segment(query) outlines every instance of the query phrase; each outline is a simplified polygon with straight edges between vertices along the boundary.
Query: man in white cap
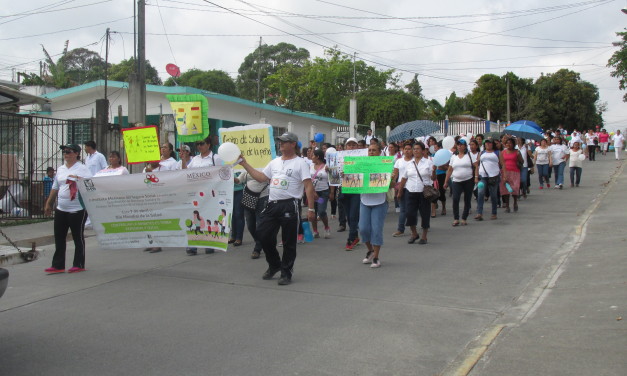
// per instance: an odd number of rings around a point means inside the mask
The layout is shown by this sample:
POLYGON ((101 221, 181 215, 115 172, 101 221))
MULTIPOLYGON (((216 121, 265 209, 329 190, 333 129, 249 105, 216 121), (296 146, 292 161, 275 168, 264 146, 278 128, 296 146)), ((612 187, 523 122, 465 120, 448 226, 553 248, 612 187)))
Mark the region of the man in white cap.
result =
POLYGON ((274 159, 261 171, 254 169, 242 155, 240 164, 256 181, 269 183, 269 199, 267 207, 262 213, 257 228, 260 239, 269 267, 263 275, 261 279, 270 280, 280 271, 281 275, 278 281, 278 285, 288 285, 292 282, 293 267, 295 262, 298 231, 300 224, 298 200, 300 200, 305 192, 308 204, 308 219, 311 223, 315 220, 314 197, 314 188, 311 180, 310 169, 306 162, 296 154, 298 138, 294 133, 286 132, 277 138, 280 144, 281 156, 274 159), (279 227, 282 231, 283 251, 282 259, 279 255, 277 248, 277 236, 279 227))

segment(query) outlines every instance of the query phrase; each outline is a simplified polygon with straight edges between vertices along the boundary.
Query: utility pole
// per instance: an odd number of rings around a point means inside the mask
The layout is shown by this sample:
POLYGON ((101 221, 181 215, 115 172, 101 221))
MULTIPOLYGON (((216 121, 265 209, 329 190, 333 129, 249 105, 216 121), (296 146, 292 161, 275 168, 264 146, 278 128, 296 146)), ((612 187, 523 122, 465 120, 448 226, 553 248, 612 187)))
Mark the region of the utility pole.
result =
POLYGON ((510 84, 509 73, 508 71, 506 76, 507 90, 507 120, 508 124, 511 124, 510 113, 510 84))
POLYGON ((134 38, 133 53, 133 57, 136 62, 137 60, 137 54, 136 56, 137 48, 137 24, 136 5, 135 0, 131 0, 133 1, 133 24, 134 30, 133 34, 134 38))
POLYGON ((142 124, 145 123, 146 115, 146 62, 145 39, 145 0, 138 0, 138 58, 139 62, 138 69, 139 101, 139 120, 142 124))
POLYGON ((262 38, 261 36, 259 41, 258 56, 258 67, 257 86, 257 102, 260 103, 260 90, 261 70, 261 54, 262 42, 262 38))
POLYGON ((108 79, 108 66, 109 46, 110 30, 108 27, 106 30, 106 37, 105 54, 105 58, 104 79, 104 97, 105 101, 107 99, 108 79))
POLYGON ((349 137, 355 137, 355 134, 357 122, 357 112, 356 89, 356 51, 353 56, 353 96, 349 102, 349 137))

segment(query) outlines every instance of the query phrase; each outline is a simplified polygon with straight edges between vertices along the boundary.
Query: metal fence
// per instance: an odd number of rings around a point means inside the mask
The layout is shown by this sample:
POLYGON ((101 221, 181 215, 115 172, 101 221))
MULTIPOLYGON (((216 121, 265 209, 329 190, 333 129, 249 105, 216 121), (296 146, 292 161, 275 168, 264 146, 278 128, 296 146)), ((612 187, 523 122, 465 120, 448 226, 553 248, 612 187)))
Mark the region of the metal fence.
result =
MULTIPOLYGON (((63 163, 63 158, 60 146, 69 143, 74 143, 82 146, 86 141, 93 140, 95 119, 83 119, 65 120, 0 112, 0 219, 31 219, 44 217, 44 205, 52 183, 45 179, 47 166, 55 169, 63 163)), ((119 149, 119 131, 111 129, 99 150, 104 153, 119 149)), ((84 149, 81 158, 85 157, 84 149)))

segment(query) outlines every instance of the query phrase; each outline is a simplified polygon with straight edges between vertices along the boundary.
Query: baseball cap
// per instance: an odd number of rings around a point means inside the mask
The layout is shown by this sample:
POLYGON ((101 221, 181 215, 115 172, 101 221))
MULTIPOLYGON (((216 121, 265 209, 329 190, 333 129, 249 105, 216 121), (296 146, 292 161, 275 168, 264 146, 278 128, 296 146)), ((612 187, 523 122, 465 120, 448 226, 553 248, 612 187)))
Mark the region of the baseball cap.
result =
POLYGON ((191 152, 191 150, 189 146, 184 144, 182 145, 181 145, 179 149, 177 149, 178 152, 183 151, 191 152))
POLYGON ((82 149, 79 145, 75 144, 67 144, 65 145, 61 145, 60 148, 61 150, 68 149, 74 150, 76 152, 81 152, 82 149))
POLYGON ((298 142, 298 136, 295 134, 291 132, 286 132, 281 135, 282 136, 277 137, 278 140, 285 142, 298 142))
POLYGON ((358 140, 356 138, 352 137, 350 138, 348 138, 345 143, 346 144, 350 143, 348 142, 353 142, 358 143, 358 140))

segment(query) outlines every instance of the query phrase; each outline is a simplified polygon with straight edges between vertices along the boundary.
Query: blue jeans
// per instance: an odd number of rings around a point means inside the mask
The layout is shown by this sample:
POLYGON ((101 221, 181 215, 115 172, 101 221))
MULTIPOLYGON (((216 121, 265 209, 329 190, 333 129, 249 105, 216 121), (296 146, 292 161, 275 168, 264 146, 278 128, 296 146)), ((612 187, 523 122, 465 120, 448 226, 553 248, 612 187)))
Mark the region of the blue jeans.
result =
POLYGON ((520 190, 524 193, 526 194, 527 184, 528 172, 529 168, 527 167, 522 167, 520 173, 520 190))
POLYGON ((360 213, 360 194, 343 194, 342 202, 343 204, 349 228, 348 241, 351 242, 358 237, 358 228, 360 213))
POLYGON ((361 235, 361 241, 365 243, 371 243, 372 245, 379 246, 383 245, 383 228, 388 209, 388 204, 386 200, 385 202, 379 205, 371 206, 367 206, 360 202, 359 223, 359 231, 361 235))
POLYGON ((321 191, 316 191, 316 193, 321 201, 323 202, 318 202, 316 199, 315 205, 316 215, 322 219, 327 217, 327 204, 329 196, 329 189, 321 191))
POLYGON ((407 205, 407 197, 409 192, 408 192, 405 188, 402 196, 398 201, 400 209, 399 215, 398 216, 398 220, 397 231, 403 233, 405 230, 406 215, 407 205))
POLYGON ((234 191, 233 200, 233 211, 232 218, 230 239, 242 240, 245 226, 244 208, 241 203, 243 194, 243 190, 234 191))
POLYGON ((548 164, 536 164, 536 168, 538 175, 539 182, 540 186, 543 186, 545 181, 548 183, 550 182, 549 178, 549 173, 550 169, 548 164))
POLYGON ((571 185, 579 185, 581 178, 582 168, 580 167, 570 167, 570 179, 571 185), (576 180, 575 178, 576 175, 576 180))
POLYGON ((558 185, 563 185, 564 181, 564 176, 565 162, 561 162, 561 163, 557 165, 553 165, 553 169, 555 177, 555 184, 558 185))
POLYGON ((498 194, 499 187, 500 181, 499 183, 500 178, 497 178, 497 182, 493 185, 488 185, 488 177, 482 177, 480 182, 483 182, 483 187, 478 189, 477 209, 477 213, 482 215, 484 202, 483 197, 485 197, 487 191, 491 200, 492 208, 492 215, 497 215, 497 208, 499 199, 498 194))

